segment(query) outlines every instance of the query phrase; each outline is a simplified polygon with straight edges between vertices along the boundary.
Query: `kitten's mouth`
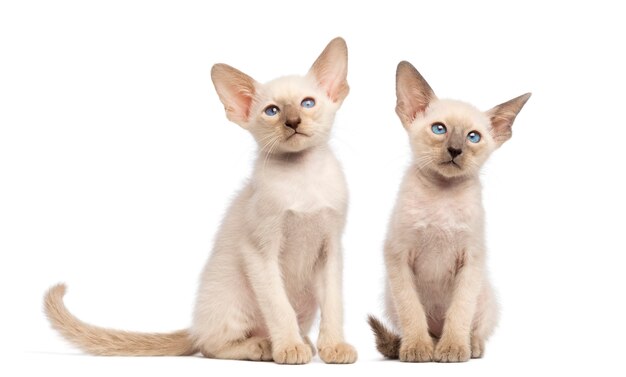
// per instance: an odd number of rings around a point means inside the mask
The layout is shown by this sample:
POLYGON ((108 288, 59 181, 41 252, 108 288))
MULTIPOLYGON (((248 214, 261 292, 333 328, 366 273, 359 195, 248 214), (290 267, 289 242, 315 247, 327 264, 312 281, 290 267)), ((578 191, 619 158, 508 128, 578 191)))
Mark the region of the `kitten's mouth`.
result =
POLYGON ((301 132, 295 131, 294 130, 294 134, 293 132, 290 136, 288 136, 286 140, 288 140, 296 136, 297 135, 308 137, 311 135, 309 135, 301 132))
POLYGON ((461 169, 461 166, 454 161, 454 159, 451 160, 442 162, 441 165, 452 165, 458 168, 459 169, 461 169))

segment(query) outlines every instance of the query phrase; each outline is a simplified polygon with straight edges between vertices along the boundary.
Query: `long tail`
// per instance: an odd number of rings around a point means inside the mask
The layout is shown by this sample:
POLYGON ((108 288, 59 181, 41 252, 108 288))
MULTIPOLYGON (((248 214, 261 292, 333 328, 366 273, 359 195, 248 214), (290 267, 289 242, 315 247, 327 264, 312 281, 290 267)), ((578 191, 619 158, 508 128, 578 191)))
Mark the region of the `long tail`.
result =
POLYGON ((401 337, 393 332, 381 323, 378 319, 371 315, 368 315, 368 322, 375 336, 377 349, 385 357, 392 359, 396 359, 399 357, 399 353, 401 341, 401 337))
POLYGON ((57 330, 66 340, 86 352, 94 355, 115 356, 176 356, 191 355, 197 353, 187 330, 182 330, 170 333, 157 333, 149 334, 106 329, 88 324, 80 320, 70 313, 63 303, 63 298, 67 287, 63 284, 57 284, 48 290, 44 298, 44 306, 45 312, 53 328, 57 330))

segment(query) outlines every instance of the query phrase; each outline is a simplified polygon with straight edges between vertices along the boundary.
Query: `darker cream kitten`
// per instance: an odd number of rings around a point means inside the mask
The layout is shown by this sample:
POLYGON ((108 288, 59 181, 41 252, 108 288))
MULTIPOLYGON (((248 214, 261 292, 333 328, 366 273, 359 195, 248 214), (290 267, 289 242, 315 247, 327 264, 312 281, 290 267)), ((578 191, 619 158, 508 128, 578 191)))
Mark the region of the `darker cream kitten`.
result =
POLYGON ((456 362, 482 357, 486 341, 493 331, 498 318, 497 305, 485 265, 484 214, 481 199, 480 169, 491 153, 512 136, 511 128, 514 120, 530 96, 530 92, 483 112, 466 103, 452 100, 440 100, 419 72, 409 62, 400 62, 397 71, 397 113, 408 134, 413 154, 413 162, 404 177, 390 222, 384 252, 387 273, 386 296, 387 315, 399 335, 388 329, 373 316, 369 320, 376 337, 378 350, 387 357, 413 362, 431 361, 456 362))

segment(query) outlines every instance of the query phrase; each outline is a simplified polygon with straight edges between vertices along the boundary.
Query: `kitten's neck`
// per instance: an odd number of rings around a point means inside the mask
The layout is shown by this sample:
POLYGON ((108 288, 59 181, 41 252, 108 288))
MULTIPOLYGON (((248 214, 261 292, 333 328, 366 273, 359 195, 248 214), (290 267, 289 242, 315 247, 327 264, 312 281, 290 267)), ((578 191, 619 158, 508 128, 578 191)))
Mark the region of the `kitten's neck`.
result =
POLYGON ((265 163, 270 163, 280 165, 296 165, 305 162, 322 154, 326 154, 330 152, 329 146, 325 144, 323 145, 313 146, 302 151, 296 152, 269 153, 265 152, 259 152, 259 160, 265 163))
POLYGON ((441 190, 462 189, 474 186, 480 187, 480 181, 478 176, 468 175, 453 177, 447 177, 442 175, 438 172, 427 168, 420 168, 414 164, 411 169, 421 185, 428 189, 441 190))

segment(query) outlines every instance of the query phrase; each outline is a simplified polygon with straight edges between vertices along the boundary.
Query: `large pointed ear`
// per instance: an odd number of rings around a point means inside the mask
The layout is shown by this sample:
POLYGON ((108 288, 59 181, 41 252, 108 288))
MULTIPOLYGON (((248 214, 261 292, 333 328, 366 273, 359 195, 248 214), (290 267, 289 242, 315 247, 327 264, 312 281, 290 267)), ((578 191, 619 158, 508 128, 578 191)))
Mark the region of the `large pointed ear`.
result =
POLYGON ((512 127, 514 120, 525 104, 531 96, 531 93, 527 93, 496 106, 490 110, 486 112, 490 119, 491 123, 491 128, 490 132, 497 144, 499 146, 512 137, 512 127))
POLYGON ((349 86, 347 82, 347 73, 348 55, 346 42, 343 38, 337 37, 330 42, 313 64, 308 73, 314 77, 320 86, 326 91, 327 95, 332 101, 341 103, 349 93, 349 86))
POLYGON ((211 73, 211 77, 219 97, 225 108, 227 118, 232 121, 242 126, 248 121, 250 113, 250 109, 255 92, 255 80, 244 73, 226 64, 215 64, 212 68, 211 73))
POLYGON ((396 111, 406 129, 411 124, 418 114, 423 113, 431 102, 437 98, 434 92, 427 82, 412 64, 406 61, 402 61, 398 65, 396 73, 396 94, 397 98, 396 111))

